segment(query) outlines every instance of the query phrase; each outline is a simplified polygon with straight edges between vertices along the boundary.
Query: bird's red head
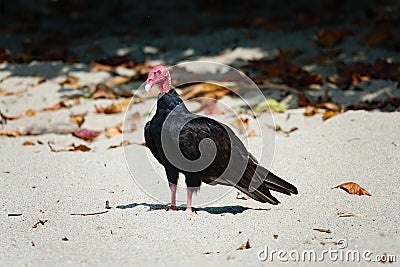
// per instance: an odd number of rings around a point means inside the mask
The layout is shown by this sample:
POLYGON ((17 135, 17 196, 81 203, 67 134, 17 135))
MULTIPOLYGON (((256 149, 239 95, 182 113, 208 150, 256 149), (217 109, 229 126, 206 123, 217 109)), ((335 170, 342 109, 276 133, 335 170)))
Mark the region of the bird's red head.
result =
POLYGON ((146 91, 150 90, 152 86, 156 85, 156 84, 160 86, 160 92, 162 93, 166 93, 169 91, 170 87, 170 77, 168 69, 163 65, 157 65, 150 70, 148 77, 146 81, 146 85, 145 87, 146 91))

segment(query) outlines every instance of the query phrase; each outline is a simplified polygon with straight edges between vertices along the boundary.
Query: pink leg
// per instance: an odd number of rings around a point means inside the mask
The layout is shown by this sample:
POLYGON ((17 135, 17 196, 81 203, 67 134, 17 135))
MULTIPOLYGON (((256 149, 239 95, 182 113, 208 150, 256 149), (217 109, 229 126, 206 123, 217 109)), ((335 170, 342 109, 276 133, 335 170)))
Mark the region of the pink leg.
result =
POLYGON ((186 211, 190 211, 191 213, 192 209, 192 199, 193 191, 192 189, 188 187, 187 190, 187 204, 186 211))
POLYGON ((171 204, 170 209, 172 210, 176 210, 174 211, 178 210, 176 206, 176 197, 177 185, 173 184, 170 183, 169 185, 171 192, 171 204))

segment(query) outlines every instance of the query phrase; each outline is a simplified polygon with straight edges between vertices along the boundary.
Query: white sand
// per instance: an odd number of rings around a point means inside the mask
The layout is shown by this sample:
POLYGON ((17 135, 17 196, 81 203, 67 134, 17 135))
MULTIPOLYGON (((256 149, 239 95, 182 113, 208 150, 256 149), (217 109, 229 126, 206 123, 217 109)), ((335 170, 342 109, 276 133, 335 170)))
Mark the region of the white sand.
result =
MULTIPOLYGON (((95 150, 87 153, 52 153, 46 144, 27 147, 22 146, 23 141, 55 141, 57 148, 65 147, 72 142, 86 143, 71 136, 48 134, 38 136, 14 138, 0 137, 0 193, 2 197, 0 223, 0 265, 109 265, 214 266, 220 264, 238 266, 256 266, 264 264, 257 259, 257 253, 266 246, 270 249, 299 250, 337 248, 334 244, 321 245, 321 242, 332 242, 342 238, 347 240, 349 249, 371 250, 374 254, 394 254, 399 257, 400 240, 398 230, 400 219, 398 210, 400 145, 400 117, 398 113, 369 113, 361 111, 344 113, 323 123, 319 115, 309 118, 293 113, 287 121, 287 114, 275 115, 276 123, 286 130, 295 126, 299 128, 288 137, 277 132, 275 158, 272 168, 275 172, 297 186, 300 195, 291 197, 275 194, 282 203, 279 207, 258 203, 252 200, 235 200, 236 191, 231 191, 222 199, 194 213, 153 210, 159 203, 144 193, 135 183, 128 170, 122 149, 107 150, 108 145, 120 143, 120 137, 108 139, 101 135, 95 143, 87 144, 95 150), (373 196, 354 196, 333 187, 346 181, 355 181, 367 189, 373 196), (94 216, 74 216, 70 213, 86 213, 104 211, 105 200, 109 200, 111 208, 108 213, 94 216), (360 214, 356 217, 341 218, 337 215, 338 210, 360 214), (249 238, 251 249, 241 251, 236 249, 249 238), (314 231, 313 227, 331 229, 331 234, 314 231), (49 220, 44 224, 31 228, 39 220, 49 220), (23 213, 18 217, 9 217, 8 213, 23 213)), ((135 174, 157 181, 157 175, 154 169, 146 167, 148 159, 143 157, 145 148, 140 146, 130 146, 136 153, 135 161, 144 161, 143 167, 135 170, 135 174)), ((122 120, 122 115, 111 115, 114 119, 106 119, 108 115, 96 115, 105 118, 96 125, 101 129, 122 120)), ((142 127, 130 137, 132 141, 143 142, 142 127)), ((10 122, 7 127, 16 126, 24 121, 37 122, 37 117, 10 122)), ((61 110, 45 116, 68 118, 61 110)), ((153 184, 163 192, 168 192, 166 183, 153 184)), ((57 99, 57 95, 49 94, 49 98, 57 99)), ((206 187, 199 194, 208 194, 206 187)), ((264 131, 272 131, 264 125, 264 131)), ((88 110, 93 103, 87 103, 88 110)), ((16 106, 23 110, 26 106, 16 106)))

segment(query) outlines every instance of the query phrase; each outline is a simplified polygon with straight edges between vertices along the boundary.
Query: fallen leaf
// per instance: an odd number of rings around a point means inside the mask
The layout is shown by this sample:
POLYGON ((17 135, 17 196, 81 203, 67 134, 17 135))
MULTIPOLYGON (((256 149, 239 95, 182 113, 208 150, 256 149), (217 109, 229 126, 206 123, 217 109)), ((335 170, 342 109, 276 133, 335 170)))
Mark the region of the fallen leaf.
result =
POLYGON ((36 144, 34 143, 29 141, 25 141, 23 144, 23 146, 33 146, 36 144))
POLYGON ((274 239, 278 239, 278 234, 274 234, 273 237, 274 239))
POLYGON ((109 65, 98 63, 100 62, 92 62, 90 63, 91 67, 91 71, 90 69, 91 72, 104 71, 108 71, 108 72, 113 70, 114 67, 109 65))
POLYGON ((40 220, 31 227, 33 228, 38 228, 36 227, 40 224, 41 225, 43 225, 47 222, 49 221, 47 220, 40 220))
POLYGON ((320 29, 316 35, 316 42, 320 45, 328 48, 336 45, 340 43, 344 38, 355 34, 351 31, 349 30, 335 29, 328 28, 326 29, 320 29))
POLYGON ((84 86, 78 84, 79 79, 77 77, 73 76, 69 76, 64 79, 58 82, 61 85, 67 87, 76 89, 80 89, 84 87, 84 86))
POLYGON ((17 131, 7 130, 0 130, 0 136, 4 136, 15 137, 23 135, 22 133, 21 135, 21 133, 17 131))
POLYGON ((238 199, 247 200, 251 198, 245 194, 241 192, 237 192, 236 199, 238 199))
POLYGON ((304 115, 307 116, 312 116, 319 113, 319 111, 316 107, 309 105, 305 108, 305 110, 304 115))
POLYGON ((279 102, 274 99, 270 98, 267 98, 267 99, 256 105, 256 106, 254 109, 254 111, 260 113, 270 110, 274 112, 282 113, 283 112, 288 108, 288 104, 282 101, 283 102, 279 102))
POLYGON ((105 83, 105 85, 110 86, 114 86, 128 83, 129 82, 133 79, 132 78, 124 76, 115 76, 111 78, 105 83))
POLYGON ((94 99, 104 98, 109 99, 117 99, 117 95, 109 86, 109 85, 102 83, 100 83, 96 85, 95 90, 91 93, 91 97, 94 99))
POLYGON ((303 61, 307 64, 316 64, 322 66, 334 66, 340 61, 338 58, 343 52, 342 50, 336 49, 331 49, 333 50, 322 51, 315 57, 306 59, 303 61))
POLYGON ((34 116, 36 113, 36 111, 32 109, 29 109, 16 116, 8 116, 0 112, 0 117, 6 121, 9 120, 15 120, 21 118, 25 116, 34 116))
POLYGON ((248 130, 249 126, 249 120, 248 118, 240 117, 236 119, 230 124, 233 126, 238 129, 239 133, 242 134, 246 132, 248 130))
POLYGON ((35 244, 32 240, 31 242, 31 246, 35 246, 35 244))
POLYGON ((63 241, 67 241, 70 240, 66 237, 62 237, 61 240, 63 241))
POLYGON ((91 148, 90 148, 85 145, 80 145, 76 146, 75 144, 70 144, 71 148, 67 149, 59 149, 57 150, 52 147, 52 143, 50 142, 48 142, 48 145, 52 153, 53 152, 76 152, 78 151, 87 152, 91 150, 91 148))
POLYGON ((111 137, 115 136, 120 135, 123 133, 122 128, 121 130, 120 125, 116 125, 118 126, 110 127, 109 127, 105 129, 105 133, 106 137, 110 138, 111 137))
POLYGON ((251 60, 248 61, 247 66, 254 70, 254 71, 262 73, 260 76, 254 78, 256 83, 273 78, 280 77, 282 80, 287 74, 291 66, 291 59, 296 56, 300 54, 300 50, 277 49, 272 57, 267 59, 251 60))
POLYGON ((41 110, 44 111, 56 111, 63 108, 69 108, 73 105, 67 104, 63 101, 61 101, 56 104, 48 108, 45 108, 41 110))
POLYGON ((251 248, 251 246, 248 238, 247 242, 238 247, 237 250, 243 250, 251 248))
POLYGON ((181 96, 182 100, 187 100, 195 98, 202 97, 218 99, 230 93, 231 91, 227 88, 223 86, 210 82, 206 82, 208 83, 200 83, 188 86, 182 91, 181 96))
POLYGON ((141 99, 136 97, 132 97, 132 98, 126 98, 116 103, 112 103, 112 104, 104 108, 95 106, 95 112, 98 113, 110 114, 114 114, 122 112, 125 112, 127 109, 131 100, 132 99, 133 103, 138 103, 143 101, 141 99))
POLYGON ((3 96, 15 94, 15 92, 7 90, 1 89, 0 87, 0 96, 3 96))
POLYGON ((313 230, 326 233, 331 233, 333 232, 329 229, 319 228, 314 228, 313 230))
POLYGON ((339 188, 344 190, 350 194, 360 195, 364 195, 371 196, 371 195, 367 190, 363 188, 359 185, 357 183, 351 182, 346 182, 348 183, 344 183, 337 186, 334 188, 339 188))
POLYGON ((250 131, 247 135, 248 138, 254 137, 258 135, 256 133, 253 129, 252 131, 250 131))
POLYGON ((317 108, 321 108, 333 111, 338 111, 340 110, 339 106, 333 103, 329 102, 324 102, 326 103, 318 104, 316 106, 317 108))
POLYGON ((85 120, 85 114, 80 114, 78 115, 74 115, 70 116, 70 122, 77 124, 79 128, 84 122, 85 120))
POLYGON ((324 121, 328 119, 337 115, 338 113, 334 111, 330 110, 327 110, 322 117, 322 118, 324 121))
POLYGON ((99 132, 86 129, 79 129, 72 132, 73 137, 74 136, 84 140, 87 141, 91 142, 96 137, 101 133, 99 132))
POLYGON ((133 143, 129 142, 131 141, 125 140, 123 141, 117 145, 112 145, 108 147, 108 149, 112 149, 117 148, 124 146, 130 145, 133 143))

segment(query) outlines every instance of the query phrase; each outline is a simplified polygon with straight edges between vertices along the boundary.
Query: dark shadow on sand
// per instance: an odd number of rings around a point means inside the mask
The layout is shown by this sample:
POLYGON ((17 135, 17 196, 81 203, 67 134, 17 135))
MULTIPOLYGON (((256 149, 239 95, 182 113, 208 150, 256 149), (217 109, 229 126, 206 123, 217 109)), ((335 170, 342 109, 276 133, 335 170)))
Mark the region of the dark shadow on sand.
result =
MULTIPOLYGON (((192 209, 196 212, 200 211, 204 211, 211 214, 232 214, 234 215, 242 213, 247 210, 267 211, 271 210, 269 208, 263 209, 265 208, 253 208, 245 207, 238 205, 234 205, 236 206, 224 206, 212 207, 194 208, 192 209)), ((134 208, 138 206, 145 206, 149 208, 148 212, 149 211, 164 209, 165 210, 169 210, 169 205, 156 204, 144 203, 130 203, 132 204, 122 205, 116 206, 116 208, 121 209, 125 209, 134 208)), ((178 206, 178 210, 185 210, 186 206, 178 206)))

